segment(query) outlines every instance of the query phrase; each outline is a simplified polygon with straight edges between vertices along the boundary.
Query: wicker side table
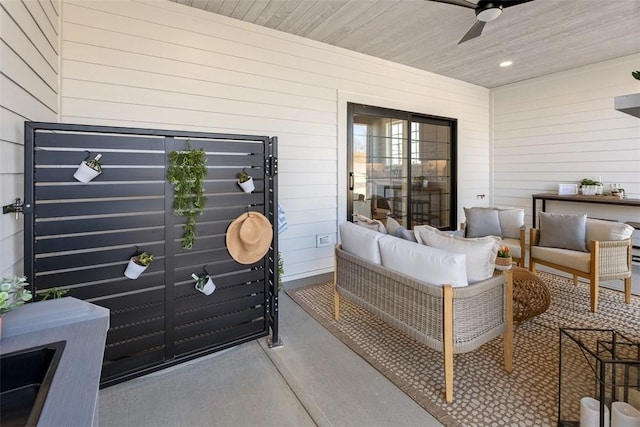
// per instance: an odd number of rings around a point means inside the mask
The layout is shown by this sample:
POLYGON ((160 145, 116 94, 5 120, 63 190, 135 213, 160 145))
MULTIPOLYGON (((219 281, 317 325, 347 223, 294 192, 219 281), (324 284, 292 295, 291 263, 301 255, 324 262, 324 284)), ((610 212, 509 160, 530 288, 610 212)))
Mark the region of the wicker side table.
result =
POLYGON ((543 313, 547 310, 550 304, 550 292, 546 284, 536 275, 524 268, 514 266, 512 269, 513 275, 513 309, 514 321, 518 322, 526 320, 543 313))

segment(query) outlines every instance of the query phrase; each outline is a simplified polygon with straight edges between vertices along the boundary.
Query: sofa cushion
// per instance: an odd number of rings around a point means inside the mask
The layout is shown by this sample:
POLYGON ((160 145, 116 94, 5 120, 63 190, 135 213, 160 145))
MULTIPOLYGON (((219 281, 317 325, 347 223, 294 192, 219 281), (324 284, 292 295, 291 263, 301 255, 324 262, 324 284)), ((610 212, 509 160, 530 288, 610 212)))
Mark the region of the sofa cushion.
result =
POLYGON ((462 254, 457 254, 407 241, 390 235, 387 235, 378 240, 383 266, 432 285, 440 285, 449 284, 455 287, 462 287, 468 285, 465 266, 466 262, 466 256, 462 254))
POLYGON ((513 208, 506 209, 501 207, 498 211, 499 220, 502 236, 503 238, 518 239, 520 238, 520 229, 525 226, 524 222, 525 214, 523 209, 513 208))
POLYGON ((587 252, 586 241, 586 214, 560 214, 540 212, 540 233, 539 246, 574 250, 583 252, 587 252))
POLYGON ((386 227, 381 221, 372 219, 360 214, 354 214, 354 224, 372 230, 377 231, 381 233, 386 234, 386 227))
POLYGON ((345 222, 340 225, 340 235, 342 248, 347 252, 365 259, 373 263, 380 265, 381 261, 380 253, 378 245, 378 240, 386 235, 376 231, 368 229, 350 222, 345 222))
POLYGON ((465 238, 443 232, 433 227, 424 225, 413 228, 418 242, 429 246, 447 251, 466 255, 466 259, 467 277, 470 284, 489 278, 494 274, 495 266, 495 260, 501 241, 500 237, 465 238))
POLYGON ((632 235, 634 228, 627 224, 614 221, 599 220, 588 218, 586 222, 586 240, 589 245, 591 240, 602 241, 617 241, 629 239, 632 235))
POLYGON ((475 237, 494 236, 501 236, 501 230, 498 211, 494 208, 479 207, 465 208, 464 209, 466 221, 465 236, 471 238, 475 237))

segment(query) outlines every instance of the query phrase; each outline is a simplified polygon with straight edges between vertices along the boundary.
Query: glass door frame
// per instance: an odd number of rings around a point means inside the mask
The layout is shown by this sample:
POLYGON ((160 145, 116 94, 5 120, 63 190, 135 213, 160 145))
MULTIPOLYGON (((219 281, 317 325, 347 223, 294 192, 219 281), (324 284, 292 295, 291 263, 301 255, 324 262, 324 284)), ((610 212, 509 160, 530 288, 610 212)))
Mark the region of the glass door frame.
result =
MULTIPOLYGON (((362 114, 375 117, 396 119, 406 121, 408 125, 409 138, 405 141, 404 158, 409 166, 407 172, 407 185, 411 185, 413 178, 411 174, 411 160, 412 156, 411 149, 411 123, 421 123, 443 125, 448 126, 450 130, 449 159, 449 180, 450 190, 448 202, 449 206, 448 226, 438 227, 443 230, 457 229, 457 119, 411 112, 348 102, 347 107, 347 204, 347 220, 352 221, 354 212, 353 204, 354 192, 354 175, 353 166, 354 162, 353 137, 354 115, 362 114)), ((408 206, 411 207, 411 191, 408 191, 408 206)), ((407 221, 411 221, 409 210, 407 221)), ((407 223, 412 226, 411 222, 407 223)))

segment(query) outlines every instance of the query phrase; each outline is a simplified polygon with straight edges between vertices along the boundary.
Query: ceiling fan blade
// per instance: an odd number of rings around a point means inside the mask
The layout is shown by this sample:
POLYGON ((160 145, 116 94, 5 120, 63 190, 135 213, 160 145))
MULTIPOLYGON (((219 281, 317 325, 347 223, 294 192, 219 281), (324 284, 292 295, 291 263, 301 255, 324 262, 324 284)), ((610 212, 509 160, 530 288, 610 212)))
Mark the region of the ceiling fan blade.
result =
POLYGON ((504 1, 502 4, 503 9, 506 8, 519 5, 525 3, 526 3, 534 0, 510 0, 508 1, 504 1))
MULTIPOLYGON (((465 0, 427 0, 430 1, 437 2, 454 5, 474 9, 478 6, 477 5, 469 1, 465 0)), ((529 1, 531 0, 527 0, 525 1, 529 1)))
POLYGON ((478 20, 476 22, 471 28, 458 43, 459 44, 460 44, 469 40, 477 37, 480 36, 485 25, 485 22, 478 20))

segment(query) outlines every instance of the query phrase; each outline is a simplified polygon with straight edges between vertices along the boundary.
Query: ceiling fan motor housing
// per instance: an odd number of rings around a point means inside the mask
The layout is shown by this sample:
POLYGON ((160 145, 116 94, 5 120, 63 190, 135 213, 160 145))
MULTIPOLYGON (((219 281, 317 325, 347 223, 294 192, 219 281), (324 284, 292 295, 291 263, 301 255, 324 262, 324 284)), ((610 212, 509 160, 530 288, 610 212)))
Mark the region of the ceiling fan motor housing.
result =
POLYGON ((480 1, 475 9, 475 13, 478 20, 485 22, 489 22, 497 18, 502 12, 503 6, 501 2, 489 1, 480 1))

